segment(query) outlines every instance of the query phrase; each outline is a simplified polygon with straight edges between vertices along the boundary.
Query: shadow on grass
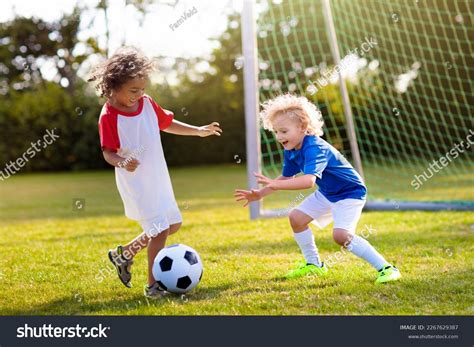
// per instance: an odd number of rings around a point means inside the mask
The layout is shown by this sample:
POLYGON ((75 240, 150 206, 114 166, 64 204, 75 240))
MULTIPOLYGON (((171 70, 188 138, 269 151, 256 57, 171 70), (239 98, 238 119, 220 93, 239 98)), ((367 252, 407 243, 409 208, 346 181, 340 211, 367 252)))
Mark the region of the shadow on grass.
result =
MULTIPOLYGON (((146 314, 161 314, 161 308, 178 307, 185 308, 184 305, 202 302, 221 304, 227 295, 238 296, 244 295, 250 297, 270 291, 280 293, 285 295, 300 288, 313 291, 321 291, 320 294, 334 296, 351 294, 362 298, 369 293, 367 304, 371 302, 386 305, 395 302, 405 307, 401 313, 406 313, 406 304, 410 302, 410 312, 424 312, 427 304, 431 306, 431 312, 445 314, 446 305, 454 305, 449 314, 467 314, 472 307, 472 302, 470 298, 470 270, 465 270, 443 273, 431 273, 419 274, 404 272, 402 280, 384 285, 376 285, 369 282, 368 276, 361 276, 359 286, 356 281, 350 286, 342 280, 327 278, 320 280, 316 278, 312 281, 280 281, 273 278, 258 280, 252 279, 237 281, 231 281, 225 284, 213 286, 202 286, 184 297, 178 294, 174 294, 159 300, 148 300, 142 294, 135 292, 126 298, 114 298, 100 301, 100 297, 89 297, 85 296, 84 300, 78 300, 72 295, 53 300, 49 302, 22 309, 9 308, 0 310, 0 315, 18 315, 22 316, 37 315, 140 315, 146 308, 146 314)), ((193 315, 201 314, 194 305, 189 311, 193 315)), ((368 308, 359 314, 379 314, 368 308)), ((394 311, 389 314, 399 314, 394 311)), ((183 308, 179 314, 183 314, 183 308)))
MULTIPOLYGON (((210 300, 214 300, 220 297, 222 293, 232 287, 232 283, 228 283, 223 285, 199 288, 185 295, 179 294, 171 294, 163 298, 157 299, 149 299, 140 294, 135 294, 131 297, 114 299, 91 303, 87 303, 87 297, 83 300, 73 296, 69 296, 58 299, 42 304, 23 309, 19 309, 11 308, 0 310, 0 315, 16 315, 20 316, 41 315, 89 315, 100 314, 104 311, 114 311, 114 314, 119 314, 127 315, 127 311, 147 307, 155 307, 158 309, 162 306, 175 305, 185 305, 189 303, 210 300)), ((91 298, 90 301, 97 300, 97 298, 91 298)), ((161 313, 157 310, 157 314, 161 313)))

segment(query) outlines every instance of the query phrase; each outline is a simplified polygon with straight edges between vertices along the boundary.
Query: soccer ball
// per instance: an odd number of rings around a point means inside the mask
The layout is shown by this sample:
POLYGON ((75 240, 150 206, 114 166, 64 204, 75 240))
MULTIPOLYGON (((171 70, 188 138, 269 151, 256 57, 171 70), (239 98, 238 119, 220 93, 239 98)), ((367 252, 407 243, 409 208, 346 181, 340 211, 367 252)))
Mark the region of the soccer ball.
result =
POLYGON ((181 244, 175 244, 162 249, 157 255, 154 262, 152 271, 154 277, 162 288, 170 292, 177 293, 185 293, 195 288, 202 278, 203 268, 199 254, 191 247, 181 244))

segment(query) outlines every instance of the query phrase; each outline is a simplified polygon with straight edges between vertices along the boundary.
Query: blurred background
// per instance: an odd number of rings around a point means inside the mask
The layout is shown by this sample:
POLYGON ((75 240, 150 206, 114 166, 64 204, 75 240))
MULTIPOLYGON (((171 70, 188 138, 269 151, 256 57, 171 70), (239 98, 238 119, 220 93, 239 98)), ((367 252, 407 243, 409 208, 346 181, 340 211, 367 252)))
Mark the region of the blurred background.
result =
MULTIPOLYGON (((164 149, 169 167, 245 162, 245 133, 242 73, 244 65, 241 46, 241 12, 243 0, 223 1, 201 0, 117 0, 19 1, 7 0, 0 3, 0 164, 21 157, 31 143, 42 137, 46 129, 56 129, 60 137, 55 144, 44 149, 20 171, 70 171, 100 169, 108 167, 101 155, 97 127, 99 112, 105 100, 97 97, 92 85, 84 82, 92 67, 105 59, 122 45, 136 46, 157 63, 147 92, 163 107, 174 111, 176 119, 198 126, 219 120, 224 130, 224 137, 200 139, 163 134, 164 149)), ((332 0, 331 7, 340 54, 345 64, 338 64, 348 89, 360 152, 371 198, 417 200, 474 200, 473 178, 474 156, 472 150, 464 152, 418 191, 410 183, 416 175, 424 174, 430 162, 443 156, 474 129, 472 79, 474 62, 472 55, 472 1, 431 1, 332 0)), ((353 158, 346 130, 347 126, 324 14, 322 0, 263 0, 256 2, 260 102, 286 91, 305 95, 319 107, 325 120, 324 137, 353 163, 353 158)), ((262 170, 266 175, 277 176, 281 171, 282 149, 270 133, 261 129, 262 170)))
MULTIPOLYGON (((474 31, 472 23, 473 1, 415 0, 384 1, 380 0, 274 0, 259 2, 258 21, 259 89, 261 102, 285 91, 306 96, 321 110, 325 122, 323 138, 334 146, 357 168, 354 152, 349 143, 348 125, 338 78, 338 72, 344 77, 365 181, 368 185, 368 200, 385 200, 390 208, 398 209, 400 201, 460 202, 474 209, 474 139, 469 134, 474 132, 474 118, 471 113, 474 102, 472 83, 474 63, 472 41, 474 31), (335 59, 329 38, 328 19, 332 17, 338 52, 341 58, 339 64, 335 59), (329 3, 332 15, 325 15, 325 3, 329 3)), ((271 133, 262 130, 262 171, 273 178, 281 172, 282 150, 271 133)), ((271 199, 265 199, 265 206, 273 205, 271 199)))
POLYGON ((239 1, 153 1, 147 0, 127 1, 21 1, 2 1, 0 5, 0 138, 0 163, 4 164, 19 157, 33 142, 42 137, 46 129, 56 128, 60 138, 54 146, 48 147, 22 168, 22 172, 97 169, 108 167, 101 155, 97 127, 99 112, 105 100, 97 97, 92 86, 85 81, 91 68, 123 45, 133 45, 155 60, 157 68, 147 92, 164 107, 173 111, 177 119, 197 126, 219 121, 225 131, 225 141, 180 137, 163 134, 164 149, 169 166, 235 162, 234 156, 243 157, 245 148, 242 77, 242 66, 235 66, 234 62, 241 52, 239 1), (186 20, 174 27, 170 26, 187 15, 186 20))

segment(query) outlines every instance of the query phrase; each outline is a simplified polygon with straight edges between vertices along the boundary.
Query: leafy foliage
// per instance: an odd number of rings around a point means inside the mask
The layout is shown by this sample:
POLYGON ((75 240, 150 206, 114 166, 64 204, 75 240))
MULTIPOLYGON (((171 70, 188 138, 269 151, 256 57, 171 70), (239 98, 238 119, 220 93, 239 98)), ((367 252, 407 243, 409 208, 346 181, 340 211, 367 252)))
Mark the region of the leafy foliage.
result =
MULTIPOLYGON (((106 55, 99 47, 96 39, 90 38, 80 42, 77 37, 82 9, 76 8, 73 13, 51 24, 38 19, 18 17, 10 22, 1 24, 0 56, 2 62, 0 66, 0 136, 4 139, 0 143, 0 163, 6 163, 19 157, 36 141, 42 137, 47 129, 56 129, 60 137, 54 145, 46 148, 24 167, 23 171, 46 170, 76 170, 108 167, 101 156, 97 125, 101 104, 105 101, 98 99, 91 89, 76 73, 90 54, 106 55), (45 60, 52 62, 58 72, 52 81, 45 80, 39 64, 45 60), (80 44, 85 54, 73 55, 75 47, 80 44)), ((222 138, 208 138, 180 137, 163 134, 163 142, 168 164, 175 165, 233 162, 235 154, 242 158, 245 150, 242 73, 234 68, 233 61, 240 53, 240 29, 234 25, 218 39, 220 46, 213 51, 208 72, 198 72, 195 65, 203 61, 197 59, 177 60, 172 68, 178 71, 179 84, 175 85, 164 84, 152 84, 148 91, 163 107, 174 111, 176 119, 195 125, 204 125, 214 121, 220 122, 225 132, 222 138)), ((234 16, 234 24, 238 17, 234 16)))

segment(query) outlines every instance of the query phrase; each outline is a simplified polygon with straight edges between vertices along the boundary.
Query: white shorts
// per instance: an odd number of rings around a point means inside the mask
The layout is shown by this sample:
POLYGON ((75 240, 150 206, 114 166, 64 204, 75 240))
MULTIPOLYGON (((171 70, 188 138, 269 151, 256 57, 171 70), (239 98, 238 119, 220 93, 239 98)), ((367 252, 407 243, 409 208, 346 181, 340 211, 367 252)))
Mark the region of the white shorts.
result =
POLYGON ((320 192, 317 191, 309 196, 299 205, 294 208, 313 218, 313 224, 317 225, 319 228, 323 228, 334 221, 334 228, 344 229, 353 234, 355 233, 357 224, 360 218, 361 213, 366 200, 354 199, 345 199, 332 203, 320 192))
POLYGON ((138 221, 141 227, 148 237, 155 237, 163 231, 169 228, 172 224, 182 223, 182 217, 179 209, 176 207, 167 211, 167 213, 158 215, 158 216, 145 220, 138 221))

